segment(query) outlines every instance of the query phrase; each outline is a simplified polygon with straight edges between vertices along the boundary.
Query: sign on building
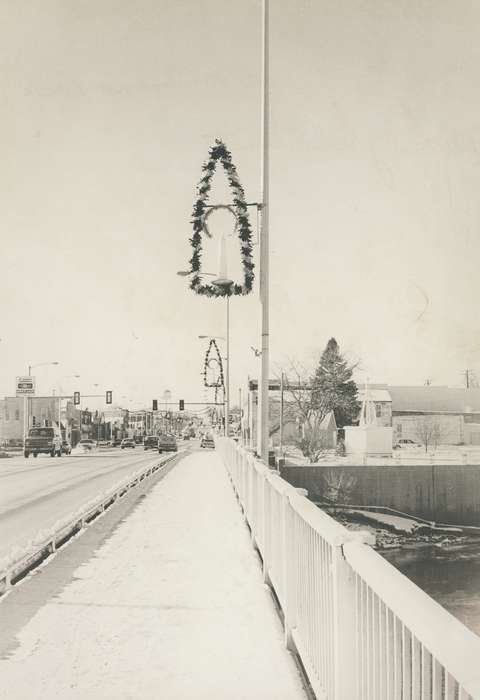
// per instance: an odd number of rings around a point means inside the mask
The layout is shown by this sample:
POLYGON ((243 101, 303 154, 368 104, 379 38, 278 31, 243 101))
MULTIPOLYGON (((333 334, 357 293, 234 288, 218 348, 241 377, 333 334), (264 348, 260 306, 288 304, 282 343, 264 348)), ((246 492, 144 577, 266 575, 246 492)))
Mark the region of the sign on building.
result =
POLYGON ((31 396, 35 395, 35 378, 30 376, 25 377, 16 377, 16 396, 31 396))

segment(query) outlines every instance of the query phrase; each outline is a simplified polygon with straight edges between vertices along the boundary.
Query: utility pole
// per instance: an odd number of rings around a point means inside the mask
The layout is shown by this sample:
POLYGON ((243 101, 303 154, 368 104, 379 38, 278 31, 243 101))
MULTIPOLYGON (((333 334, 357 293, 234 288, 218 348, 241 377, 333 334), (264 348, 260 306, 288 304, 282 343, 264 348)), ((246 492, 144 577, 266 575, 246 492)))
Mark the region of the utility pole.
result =
POLYGON ((261 233, 260 238, 260 292, 262 311, 262 324, 261 329, 262 341, 260 403, 260 425, 261 429, 260 442, 260 457, 268 467, 269 459, 269 0, 263 0, 263 30, 262 75, 262 197, 261 233))
POLYGON ((230 433, 229 423, 230 413, 230 304, 229 300, 231 295, 227 294, 226 305, 226 324, 227 328, 226 337, 226 368, 225 366, 226 375, 225 390, 226 388, 225 405, 225 436, 228 437, 230 433))
POLYGON ((284 377, 283 370, 281 374, 280 391, 280 456, 282 456, 283 448, 283 432, 284 402, 284 377))
POLYGON ((470 387, 470 375, 472 372, 472 370, 468 369, 466 369, 463 373, 462 371, 462 375, 466 376, 465 377, 466 388, 469 389, 470 387))

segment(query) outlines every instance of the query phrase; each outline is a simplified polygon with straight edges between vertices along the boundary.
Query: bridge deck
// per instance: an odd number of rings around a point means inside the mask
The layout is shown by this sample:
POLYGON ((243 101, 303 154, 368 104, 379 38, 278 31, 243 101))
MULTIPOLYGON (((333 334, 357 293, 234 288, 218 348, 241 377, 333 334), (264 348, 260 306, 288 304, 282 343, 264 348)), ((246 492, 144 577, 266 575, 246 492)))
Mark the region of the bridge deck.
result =
POLYGON ((188 455, 156 486, 116 528, 94 546, 88 532, 61 552, 50 565, 0 603, 9 619, 21 620, 16 648, 10 649, 0 661, 2 684, 16 700, 51 697, 113 700, 162 698, 166 700, 269 699, 295 700, 306 697, 294 662, 284 647, 282 628, 268 591, 262 582, 261 570, 224 467, 215 452, 188 455), (60 588, 52 585, 52 577, 65 575, 61 557, 78 562, 60 588), (26 609, 36 608, 32 617, 26 609))

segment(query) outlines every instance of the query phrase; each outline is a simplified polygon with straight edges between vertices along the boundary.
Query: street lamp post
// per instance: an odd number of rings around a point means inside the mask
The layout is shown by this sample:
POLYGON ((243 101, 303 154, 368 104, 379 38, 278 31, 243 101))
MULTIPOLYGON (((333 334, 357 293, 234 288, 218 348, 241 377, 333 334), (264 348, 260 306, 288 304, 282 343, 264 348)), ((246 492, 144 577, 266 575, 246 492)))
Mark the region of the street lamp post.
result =
MULTIPOLYGON (((230 384, 229 380, 230 374, 230 313, 229 309, 230 289, 233 284, 233 280, 229 279, 226 274, 226 265, 224 259, 220 261, 220 273, 218 278, 216 274, 205 272, 200 273, 203 275, 212 276, 217 278, 211 282, 220 288, 225 289, 226 293, 226 356, 225 379, 225 435, 229 436, 229 415, 230 393, 230 384)), ((187 276, 193 273, 189 271, 180 271, 176 273, 180 276, 187 276)), ((216 336, 199 336, 201 338, 214 337, 216 336)), ((221 257, 225 254, 222 248, 221 257)))
POLYGON ((262 311, 262 342, 260 408, 261 412, 260 421, 261 434, 260 445, 260 455, 265 464, 269 464, 269 321, 269 0, 263 0, 263 25, 262 30, 263 43, 262 60, 262 205, 260 247, 260 291, 262 311))
MULTIPOLYGON (((225 379, 224 389, 225 393, 224 399, 225 409, 225 429, 224 433, 228 438, 229 432, 230 399, 230 376, 229 369, 230 365, 229 340, 230 333, 229 330, 229 296, 227 296, 227 323, 226 334, 225 379)), ((199 339, 214 339, 225 340, 225 338, 217 336, 199 335, 199 339)))

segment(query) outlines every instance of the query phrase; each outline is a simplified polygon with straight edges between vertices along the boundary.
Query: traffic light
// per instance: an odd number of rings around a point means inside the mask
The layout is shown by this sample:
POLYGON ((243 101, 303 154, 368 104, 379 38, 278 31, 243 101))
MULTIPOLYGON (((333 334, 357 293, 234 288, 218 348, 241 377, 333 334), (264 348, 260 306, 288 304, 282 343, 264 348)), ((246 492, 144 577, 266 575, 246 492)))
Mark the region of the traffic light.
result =
POLYGON ((153 399, 152 406, 152 410, 154 411, 158 411, 158 401, 159 400, 153 399))
POLYGON ((32 416, 32 425, 35 426, 36 424, 36 417, 34 416, 32 416))
POLYGON ((74 405, 79 405, 80 403, 80 393, 79 391, 75 391, 74 394, 74 405))
POLYGON ((112 404, 112 392, 113 391, 110 390, 106 391, 106 404, 112 404))
POLYGON ((179 411, 184 411, 184 403, 185 403, 183 399, 182 399, 180 400, 179 401, 179 411))

